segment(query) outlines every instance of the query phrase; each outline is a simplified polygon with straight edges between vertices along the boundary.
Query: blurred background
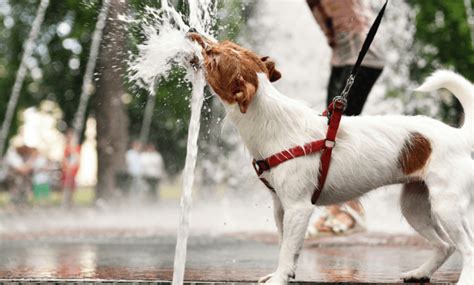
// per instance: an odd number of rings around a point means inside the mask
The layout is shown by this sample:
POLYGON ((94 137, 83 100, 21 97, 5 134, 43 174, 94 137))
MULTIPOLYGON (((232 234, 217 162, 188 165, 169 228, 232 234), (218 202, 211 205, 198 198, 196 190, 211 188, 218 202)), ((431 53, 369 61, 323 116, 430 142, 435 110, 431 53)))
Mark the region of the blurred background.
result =
MULTIPOLYGON (((19 84, 18 103, 14 106, 11 124, 4 132, 0 186, 0 236, 9 237, 54 233, 65 231, 92 231, 175 232, 178 225, 179 200, 181 193, 181 177, 186 151, 187 129, 190 116, 190 84, 183 79, 183 70, 177 67, 157 85, 155 98, 131 82, 128 64, 144 39, 142 30, 133 23, 121 19, 128 17, 140 17, 146 13, 148 6, 159 7, 159 1, 111 0, 92 80, 84 85, 87 66, 92 54, 91 45, 102 5, 101 0, 67 0, 50 2, 29 55, 24 58, 28 40, 41 0, 0 0, 0 121, 4 122, 19 74, 23 69, 24 81, 19 84), (91 95, 82 118, 78 113, 82 92, 91 95), (78 118, 83 121, 77 139, 73 135, 78 118)), ((385 114, 427 115, 453 125, 461 123, 462 114, 459 104, 450 94, 441 92, 435 95, 422 94, 411 92, 425 77, 438 68, 453 69, 474 82, 474 36, 471 0, 442 1, 399 0, 390 2, 376 39, 383 48, 386 65, 371 93, 362 115, 385 114)), ((230 39, 261 54, 273 57, 283 76, 275 85, 288 96, 303 100, 319 111, 324 110, 329 70, 330 48, 304 0, 227 0, 218 2, 214 32, 219 40, 230 39)), ((191 225, 192 233, 253 232, 274 232, 270 197, 256 177, 250 165, 250 158, 233 127, 227 123, 221 103, 207 91, 202 116, 191 225)), ((411 232, 398 213, 398 186, 380 189, 362 200, 367 213, 367 224, 370 231, 397 232, 411 232)), ((189 11, 184 0, 171 1, 184 15, 189 11)), ((384 1, 370 0, 375 13, 384 1)))

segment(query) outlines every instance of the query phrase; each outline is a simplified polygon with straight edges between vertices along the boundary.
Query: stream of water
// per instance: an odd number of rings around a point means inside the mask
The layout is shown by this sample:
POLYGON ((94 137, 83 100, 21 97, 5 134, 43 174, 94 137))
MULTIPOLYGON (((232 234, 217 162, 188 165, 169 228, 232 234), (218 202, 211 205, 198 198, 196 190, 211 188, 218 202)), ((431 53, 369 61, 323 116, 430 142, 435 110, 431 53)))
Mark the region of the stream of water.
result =
POLYGON ((200 123, 201 111, 204 99, 203 92, 204 92, 205 80, 202 70, 199 70, 193 74, 192 83, 193 83, 193 87, 191 103, 191 117, 188 132, 187 150, 185 166, 183 176, 183 190, 181 200, 181 208, 174 263, 173 280, 174 285, 183 284, 187 251, 187 244, 189 233, 189 225, 190 211, 192 203, 192 190, 194 179, 194 172, 196 164, 196 160, 198 151, 197 141, 200 127, 200 123))

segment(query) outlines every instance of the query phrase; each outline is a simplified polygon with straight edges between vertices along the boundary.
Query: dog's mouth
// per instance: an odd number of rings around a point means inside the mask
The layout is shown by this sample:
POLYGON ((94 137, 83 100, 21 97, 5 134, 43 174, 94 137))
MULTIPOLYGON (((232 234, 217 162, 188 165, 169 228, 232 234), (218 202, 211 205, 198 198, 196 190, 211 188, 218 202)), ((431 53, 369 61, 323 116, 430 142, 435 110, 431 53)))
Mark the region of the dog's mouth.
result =
POLYGON ((189 61, 189 63, 191 66, 195 71, 200 69, 201 68, 199 59, 195 54, 189 61))
MULTIPOLYGON (((210 51, 212 42, 208 39, 200 34, 193 28, 192 28, 187 32, 186 36, 188 39, 199 44, 202 48, 203 50, 202 55, 205 56, 206 52, 210 51)), ((194 54, 184 60, 187 62, 185 63, 190 65, 194 70, 198 70, 202 67, 202 63, 200 59, 197 55, 194 54)))

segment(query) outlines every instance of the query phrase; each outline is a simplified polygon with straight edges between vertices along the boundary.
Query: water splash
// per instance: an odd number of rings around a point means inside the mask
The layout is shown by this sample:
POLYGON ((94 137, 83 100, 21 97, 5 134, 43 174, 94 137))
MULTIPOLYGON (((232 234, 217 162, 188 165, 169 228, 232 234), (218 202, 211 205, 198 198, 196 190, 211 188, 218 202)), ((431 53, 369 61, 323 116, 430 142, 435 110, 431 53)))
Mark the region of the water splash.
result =
POLYGON ((138 45, 138 55, 131 60, 129 67, 130 79, 135 82, 137 86, 147 90, 149 93, 145 109, 144 117, 140 133, 140 139, 144 144, 148 140, 150 128, 152 120, 152 116, 156 100, 156 91, 157 81, 166 78, 175 64, 185 64, 187 56, 194 54, 200 55, 199 47, 186 38, 186 34, 189 29, 178 12, 168 5, 167 1, 162 1, 162 9, 156 9, 149 7, 145 7, 145 17, 140 20, 127 20, 130 22, 137 22, 142 28, 146 39, 143 44, 138 45))
MULTIPOLYGON (((139 23, 144 34, 145 40, 142 44, 137 46, 138 50, 138 54, 130 60, 128 70, 130 74, 130 79, 136 83, 139 87, 146 89, 152 94, 154 93, 155 80, 166 79, 166 78, 175 64, 180 64, 186 68, 188 76, 191 72, 191 68, 187 63, 190 56, 196 56, 202 60, 201 47, 187 38, 186 33, 191 29, 183 20, 181 15, 172 7, 168 5, 167 1, 162 1, 162 6, 159 10, 151 7, 145 7, 145 13, 142 19, 127 19, 125 21, 139 23)), ((198 30, 199 32, 207 35, 206 31, 198 30)))

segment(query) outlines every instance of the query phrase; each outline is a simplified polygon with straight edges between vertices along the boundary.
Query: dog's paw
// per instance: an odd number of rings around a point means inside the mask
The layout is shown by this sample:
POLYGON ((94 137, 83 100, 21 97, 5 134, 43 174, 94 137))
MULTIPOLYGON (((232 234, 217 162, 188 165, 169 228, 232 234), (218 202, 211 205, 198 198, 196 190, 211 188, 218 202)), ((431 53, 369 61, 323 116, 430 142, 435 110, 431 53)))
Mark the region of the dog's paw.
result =
POLYGON ((273 284, 281 284, 283 285, 288 284, 288 278, 280 275, 275 272, 270 274, 269 274, 259 279, 258 283, 273 284))
POLYGON ((405 283, 429 283, 430 281, 430 277, 428 273, 420 270, 414 270, 402 274, 401 277, 405 283))
POLYGON ((261 277, 258 281, 258 283, 265 283, 272 278, 275 274, 276 273, 271 273, 267 275, 263 277, 261 277))

